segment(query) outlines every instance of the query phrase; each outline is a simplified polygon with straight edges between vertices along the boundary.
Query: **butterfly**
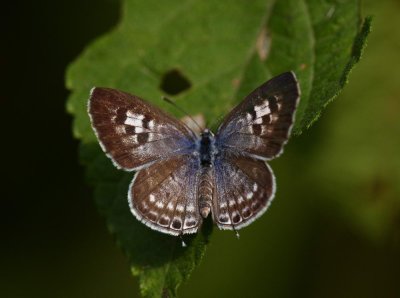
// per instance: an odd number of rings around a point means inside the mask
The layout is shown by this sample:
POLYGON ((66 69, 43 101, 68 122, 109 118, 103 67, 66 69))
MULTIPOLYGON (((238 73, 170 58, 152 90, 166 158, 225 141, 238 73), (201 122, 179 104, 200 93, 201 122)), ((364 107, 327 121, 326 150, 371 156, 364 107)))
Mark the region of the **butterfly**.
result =
POLYGON ((289 137, 294 120, 294 116, 300 97, 299 86, 294 72, 286 72, 267 81, 252 92, 226 116, 215 135, 208 129, 204 129, 199 136, 182 122, 168 115, 158 108, 138 97, 115 89, 96 87, 92 89, 88 105, 88 111, 93 129, 103 150, 117 168, 135 172, 133 179, 129 186, 128 199, 130 210, 137 219, 154 230, 177 236, 184 234, 196 233, 202 225, 203 220, 211 214, 213 220, 220 229, 237 230, 248 225, 263 214, 270 204, 275 194, 276 187, 274 174, 266 162, 280 155, 289 137))

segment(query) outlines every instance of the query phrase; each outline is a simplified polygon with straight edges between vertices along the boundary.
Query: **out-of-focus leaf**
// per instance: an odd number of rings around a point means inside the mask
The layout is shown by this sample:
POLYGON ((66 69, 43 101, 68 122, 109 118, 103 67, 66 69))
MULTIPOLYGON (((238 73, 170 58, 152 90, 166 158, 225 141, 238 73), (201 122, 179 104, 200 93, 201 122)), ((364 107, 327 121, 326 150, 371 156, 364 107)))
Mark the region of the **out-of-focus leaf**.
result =
POLYGON ((350 88, 343 93, 341 100, 330 108, 329 116, 323 122, 324 140, 308 162, 304 175, 314 177, 318 172, 318 182, 314 191, 314 205, 320 198, 321 209, 328 210, 332 216, 341 215, 340 219, 367 238, 378 242, 387 239, 398 221, 400 209, 400 158, 398 153, 400 146, 400 124, 398 116, 400 91, 397 77, 392 75, 389 70, 399 69, 400 64, 397 58, 399 50, 395 47, 400 37, 399 32, 394 32, 389 36, 392 26, 385 20, 392 20, 398 13, 397 3, 393 2, 382 6, 377 3, 376 7, 381 7, 379 12, 380 18, 376 27, 376 32, 371 37, 371 44, 368 48, 366 58, 354 72, 355 79, 350 88))
MULTIPOLYGON (((133 176, 115 170, 98 147, 89 122, 86 107, 89 90, 94 86, 112 87, 133 93, 151 101, 157 101, 165 92, 160 88, 165 73, 175 69, 190 82, 190 88, 175 97, 179 105, 191 113, 203 113, 209 122, 222 116, 236 103, 253 89, 271 77, 285 71, 294 70, 298 76, 302 91, 302 97, 296 119, 295 132, 299 133, 316 119, 325 105, 341 90, 354 63, 358 61, 370 26, 369 19, 360 31, 359 9, 357 0, 338 1, 300 1, 290 0, 272 1, 258 0, 249 2, 238 0, 202 1, 198 0, 178 1, 144 1, 124 0, 123 5, 123 16, 119 25, 110 33, 94 41, 69 68, 67 74, 67 86, 72 91, 67 104, 68 111, 74 115, 74 135, 82 141, 82 159, 88 167, 88 178, 95 187, 95 197, 101 213, 105 215, 110 231, 116 235, 117 242, 130 258, 133 273, 140 276, 142 293, 146 296, 176 295, 176 289, 201 259, 211 228, 207 226, 199 235, 187 238, 188 248, 182 248, 180 239, 154 232, 135 220, 130 213, 126 200, 128 185, 133 176)), ((165 110, 171 109, 159 101, 165 110)))

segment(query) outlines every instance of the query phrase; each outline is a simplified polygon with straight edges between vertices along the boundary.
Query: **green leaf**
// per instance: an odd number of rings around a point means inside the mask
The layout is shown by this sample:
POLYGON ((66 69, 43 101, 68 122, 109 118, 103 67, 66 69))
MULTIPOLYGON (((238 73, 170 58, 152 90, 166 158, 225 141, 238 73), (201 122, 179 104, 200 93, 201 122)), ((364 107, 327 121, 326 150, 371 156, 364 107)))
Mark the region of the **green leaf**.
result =
POLYGON ((209 122, 219 118, 253 89, 271 77, 285 71, 294 70, 299 78, 302 94, 295 125, 295 133, 300 133, 317 119, 325 105, 340 92, 347 80, 348 73, 359 59, 370 28, 370 18, 360 30, 360 22, 358 1, 283 0, 279 1, 256 0, 252 2, 237 0, 202 1, 198 0, 146 1, 124 0, 123 5, 123 16, 119 25, 111 32, 95 40, 67 70, 66 85, 72 91, 66 107, 74 117, 73 134, 82 141, 81 158, 87 167, 88 179, 95 188, 95 199, 100 211, 106 218, 109 229, 116 237, 117 242, 130 259, 133 273, 140 276, 142 294, 149 297, 174 296, 180 283, 187 278, 204 253, 211 229, 211 222, 198 235, 185 238, 188 248, 182 248, 180 239, 153 231, 135 220, 130 213, 126 199, 128 186, 133 176, 116 170, 100 150, 89 123, 86 107, 89 90, 94 86, 102 86, 120 89, 140 96, 171 112, 171 108, 159 100, 164 93, 160 87, 163 76, 169 71, 176 69, 191 83, 190 88, 174 97, 178 104, 190 113, 202 113, 209 122))
POLYGON ((106 217, 110 232, 116 235, 117 243, 129 258, 132 264, 132 273, 140 276, 142 294, 147 297, 176 296, 177 288, 181 282, 187 279, 193 269, 198 263, 204 253, 207 242, 212 229, 212 224, 209 219, 204 223, 201 231, 196 235, 183 236, 183 240, 188 247, 183 247, 180 238, 153 231, 135 219, 127 206, 127 192, 132 176, 116 169, 106 158, 96 144, 82 144, 81 149, 81 159, 87 167, 87 176, 91 184, 95 186, 95 197, 100 213, 106 217))

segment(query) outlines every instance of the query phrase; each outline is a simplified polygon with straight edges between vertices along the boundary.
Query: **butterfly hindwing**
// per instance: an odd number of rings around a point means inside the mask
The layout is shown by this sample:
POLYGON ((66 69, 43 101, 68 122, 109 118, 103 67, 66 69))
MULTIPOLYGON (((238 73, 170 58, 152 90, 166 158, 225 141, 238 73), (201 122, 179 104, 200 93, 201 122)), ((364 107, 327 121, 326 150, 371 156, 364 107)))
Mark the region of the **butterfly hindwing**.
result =
POLYGON ((127 170, 132 170, 140 168, 157 160, 185 152, 192 149, 195 137, 193 133, 179 121, 169 116, 159 109, 145 102, 139 98, 124 92, 108 88, 93 88, 88 105, 88 110, 91 120, 93 128, 103 149, 112 160, 117 167, 127 170))
POLYGON ((160 161, 148 167, 137 172, 131 184, 128 198, 131 210, 135 217, 151 228, 168 234, 177 235, 191 233, 195 233, 198 229, 202 222, 198 206, 197 186, 199 167, 198 161, 191 156, 186 155, 182 155, 160 161))
POLYGON ((243 153, 258 158, 266 160, 276 157, 281 153, 284 145, 287 141, 294 121, 294 113, 298 103, 300 93, 298 84, 295 76, 293 72, 287 72, 276 77, 268 81, 256 89, 245 98, 243 102, 233 109, 227 116, 218 130, 216 138, 216 143, 220 150, 225 150, 237 153, 243 153))
POLYGON ((234 229, 236 230, 248 225, 264 213, 275 195, 275 179, 272 170, 264 161, 242 156, 227 155, 216 159, 215 163, 216 195, 217 199, 213 203, 213 214, 214 220, 220 229, 234 229))

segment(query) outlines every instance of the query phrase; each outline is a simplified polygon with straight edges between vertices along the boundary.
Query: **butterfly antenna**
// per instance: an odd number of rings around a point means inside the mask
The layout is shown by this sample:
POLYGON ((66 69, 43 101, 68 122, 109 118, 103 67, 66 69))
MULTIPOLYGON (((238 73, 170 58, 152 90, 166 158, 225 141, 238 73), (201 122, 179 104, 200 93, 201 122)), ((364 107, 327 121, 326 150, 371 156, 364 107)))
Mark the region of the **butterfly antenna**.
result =
POLYGON ((200 133, 203 129, 194 119, 194 118, 189 115, 189 113, 180 107, 174 102, 170 99, 164 96, 162 96, 162 99, 173 106, 174 107, 179 111, 189 118, 199 129, 200 133))

